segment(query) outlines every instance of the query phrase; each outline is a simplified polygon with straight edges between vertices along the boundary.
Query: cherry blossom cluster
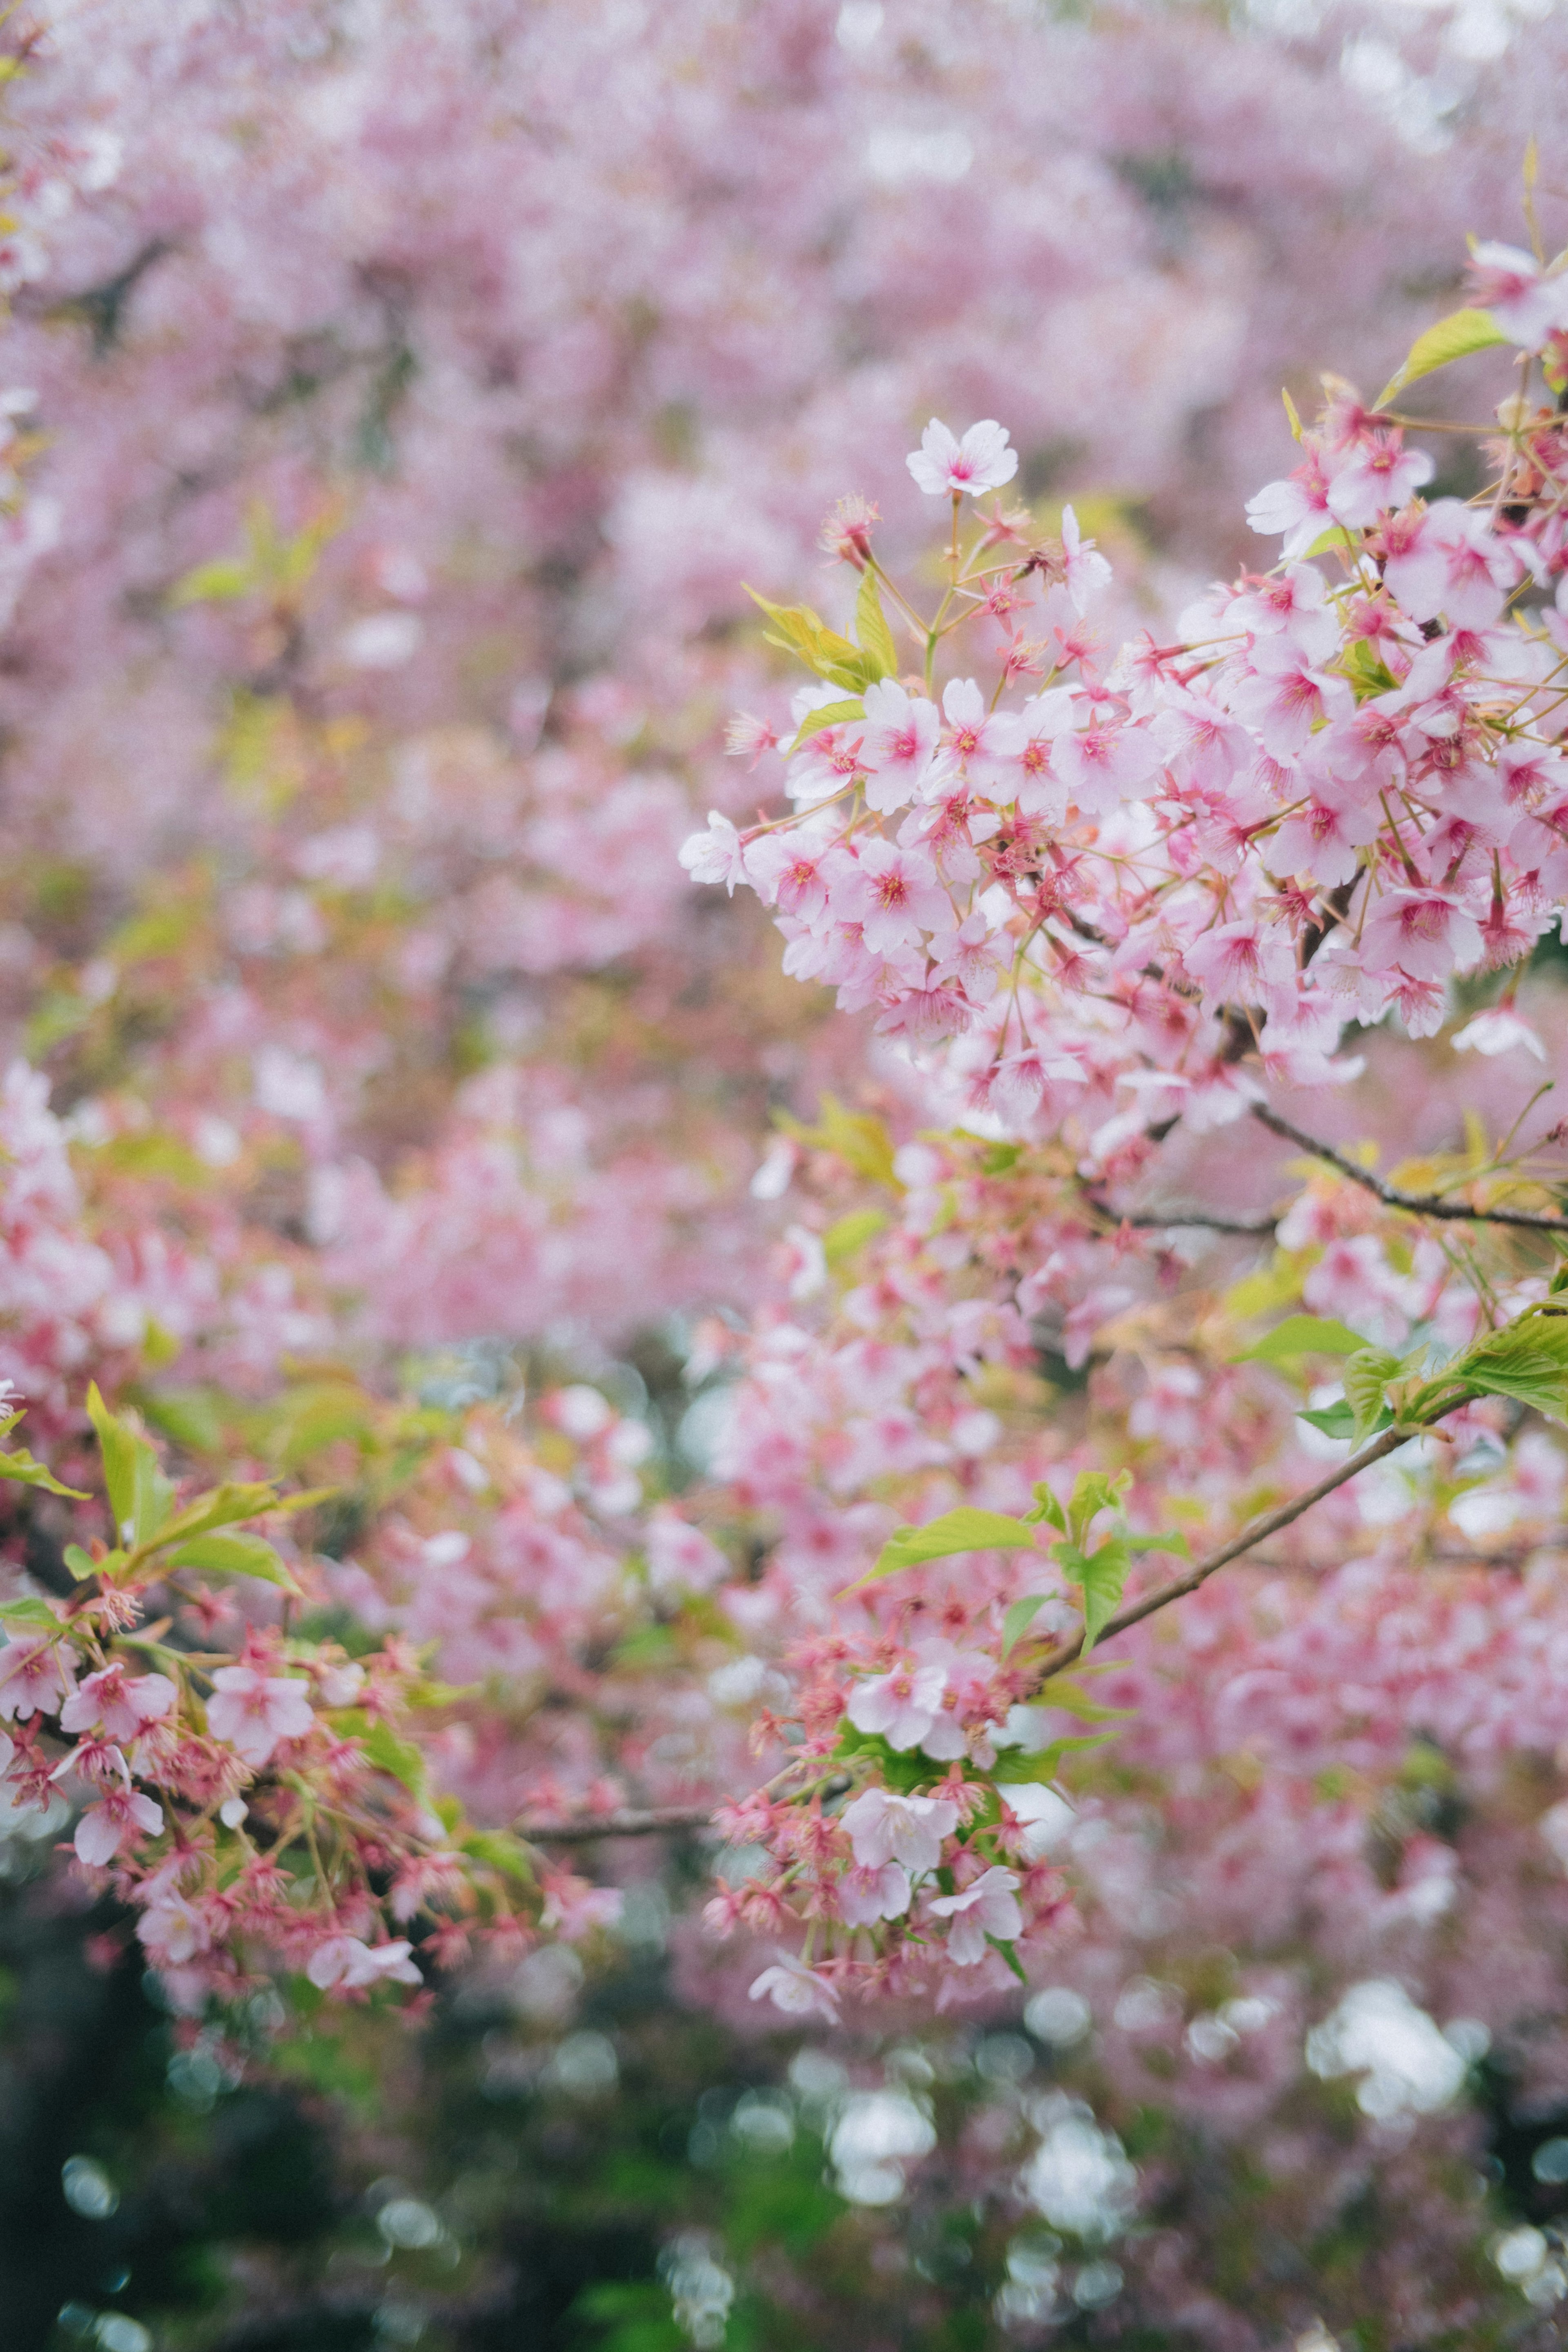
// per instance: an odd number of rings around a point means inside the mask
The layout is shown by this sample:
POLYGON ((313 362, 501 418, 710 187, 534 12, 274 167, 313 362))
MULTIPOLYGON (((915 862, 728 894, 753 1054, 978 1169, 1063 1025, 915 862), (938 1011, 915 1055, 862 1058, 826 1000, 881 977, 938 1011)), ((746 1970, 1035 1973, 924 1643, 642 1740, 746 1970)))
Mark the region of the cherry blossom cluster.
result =
MULTIPOLYGON (((1284 537, 1283 560, 1191 606, 1169 645, 1145 634, 1112 654, 1094 626, 1110 570, 1065 508, 1058 538, 1037 540, 1029 515, 997 502, 961 546, 962 501, 1011 481, 1016 457, 994 423, 956 438, 934 420, 909 465, 917 485, 953 509, 946 593, 928 616, 881 571, 864 516, 831 526, 846 562, 860 575, 856 646, 801 608, 774 615, 774 634, 826 679, 794 697, 787 739, 763 722, 736 722, 736 749, 781 753, 794 815, 743 831, 716 812, 681 856, 701 879, 748 884, 775 910, 792 974, 836 985, 841 1009, 877 1008, 879 1024, 919 1052, 942 1041, 953 1094, 1009 1133, 1041 1133, 1075 1116, 1102 1166, 1148 1132, 1233 1120, 1268 1081, 1310 1087, 1354 1074, 1338 1052, 1343 1029, 1396 1012, 1414 1037, 1441 1025, 1454 974, 1515 971, 1562 910, 1568 879, 1568 772, 1561 754, 1563 438, 1555 401, 1506 400, 1490 486, 1473 501, 1421 498, 1434 464, 1385 414, 1335 388, 1294 472, 1250 501, 1253 529, 1284 537), (1002 634, 995 682, 933 674, 989 625, 1002 634), (900 634, 923 654, 924 673, 898 673, 900 634)), ((1548 394, 1559 380, 1547 325, 1557 281, 1525 279, 1530 256, 1483 248, 1480 289, 1516 285, 1484 340, 1521 333, 1541 347, 1548 394)))

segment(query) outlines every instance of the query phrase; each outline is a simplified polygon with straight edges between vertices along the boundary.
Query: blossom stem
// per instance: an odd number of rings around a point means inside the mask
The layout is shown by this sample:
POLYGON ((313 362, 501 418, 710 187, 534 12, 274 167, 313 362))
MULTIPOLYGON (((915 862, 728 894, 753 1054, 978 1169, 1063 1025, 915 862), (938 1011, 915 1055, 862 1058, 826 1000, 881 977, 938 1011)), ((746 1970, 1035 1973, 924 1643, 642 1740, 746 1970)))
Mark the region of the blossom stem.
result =
MULTIPOLYGON (((1395 1424, 1307 1490, 1247 1526, 1237 1536, 1182 1575, 1154 1589, 1114 1615, 1100 1633, 1100 1642, 1129 1628, 1197 1590, 1210 1576, 1289 1524, 1359 1473, 1401 1447, 1445 1412, 1456 1409, 1465 1399, 1460 1393, 1426 1416, 1420 1428, 1395 1424)), ((1081 1633, 1046 1654, 1037 1665, 1039 1685, 1079 1657, 1085 1643, 1081 1633)))
POLYGON ((1436 1194, 1415 1194, 1403 1192, 1356 1163, 1328 1144, 1311 1137, 1264 1104, 1253 1104, 1251 1115, 1272 1132, 1331 1166, 1348 1179, 1369 1191, 1386 1206, 1416 1214, 1454 1221, 1494 1223, 1537 1231, 1568 1233, 1568 1216, 1518 1210, 1479 1208, 1468 1203, 1448 1201, 1436 1194))

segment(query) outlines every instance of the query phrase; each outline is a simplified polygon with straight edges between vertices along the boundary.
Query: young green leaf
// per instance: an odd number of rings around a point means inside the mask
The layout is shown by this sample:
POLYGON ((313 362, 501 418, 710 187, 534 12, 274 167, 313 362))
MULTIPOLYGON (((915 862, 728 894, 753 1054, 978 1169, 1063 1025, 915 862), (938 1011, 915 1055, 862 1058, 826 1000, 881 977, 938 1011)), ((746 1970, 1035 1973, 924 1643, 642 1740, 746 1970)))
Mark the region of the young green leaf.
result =
POLYGON ((1556 1311, 1530 1313, 1503 1329, 1486 1334, 1445 1370, 1445 1381, 1460 1380, 1477 1393, 1510 1397, 1561 1421, 1568 1421, 1568 1315, 1556 1311))
POLYGON ((269 1482, 228 1482, 195 1498, 159 1527, 156 1538, 159 1549, 239 1521, 254 1517, 274 1507, 277 1491, 269 1482))
POLYGON ((278 1552, 260 1537, 246 1533, 206 1533, 179 1544, 167 1553, 165 1564, 172 1569, 190 1569, 204 1574, 236 1574, 249 1577, 281 1588, 291 1594, 299 1594, 300 1587, 278 1552))
POLYGON ((1099 1471, 1079 1472, 1076 1479, 1067 1515, 1070 1533, 1076 1544, 1083 1545, 1094 1519, 1102 1510, 1116 1510, 1131 1483, 1131 1473, 1124 1470, 1112 1476, 1099 1471))
POLYGON ((1083 1654, 1087 1655, 1120 1604, 1131 1556, 1125 1536, 1119 1531, 1090 1553, 1086 1553, 1072 1542, 1057 1546, 1054 1556, 1065 1574, 1082 1588, 1084 1624, 1083 1654))
POLYGON ((1505 343, 1509 340, 1488 311, 1465 308, 1436 322, 1417 339, 1401 367, 1379 394, 1373 406, 1384 409, 1401 389, 1441 367, 1477 351, 1505 343))
POLYGON ((1001 1654, 1005 1660, 1027 1630, 1036 1616, 1050 1596, 1045 1593, 1021 1598, 1011 1604, 1005 1614, 1001 1654))
POLYGON ((15 1626, 26 1631, 32 1630, 58 1633, 62 1631, 61 1621, 42 1599, 27 1596, 0 1605, 0 1622, 8 1627, 15 1626))
POLYGON ((858 694, 879 675, 863 654, 847 640, 827 627, 812 607, 778 607, 748 587, 746 592, 774 625, 766 634, 767 641, 795 655, 821 677, 858 694))
POLYGON ((475 1831, 461 1840, 461 1851, 472 1859, 501 1874, 516 1879, 525 1885, 533 1885, 535 1876, 525 1844, 505 1832, 475 1831))
POLYGON ((823 1236, 824 1255, 829 1268, 836 1268, 853 1257, 870 1240, 886 1228, 889 1219, 885 1212, 868 1208, 850 1212, 830 1227, 823 1236))
POLYGON ((807 742, 830 727, 853 719, 863 719, 865 716, 864 702, 858 698, 831 702, 807 713, 795 736, 784 751, 784 757, 791 757, 807 742))
POLYGON ((858 1591, 870 1582, 931 1559, 981 1550, 1031 1548, 1034 1542, 1033 1530, 1021 1520, 970 1506, 961 1506, 920 1527, 906 1527, 897 1529, 883 1548, 873 1569, 846 1591, 858 1591))
POLYGON ((1135 1554, 1149 1552, 1168 1552, 1185 1559, 1191 1559, 1191 1549, 1187 1538, 1180 1531, 1162 1531, 1151 1533, 1130 1533, 1125 1538, 1130 1551, 1135 1554))
POLYGON ((1307 1355, 1351 1356, 1366 1349, 1366 1340, 1336 1318, 1294 1314, 1284 1318, 1256 1343, 1229 1360, 1237 1363, 1256 1360, 1272 1364, 1288 1363, 1307 1355))
POLYGON ((28 1453, 20 1450, 10 1454, 0 1453, 0 1477, 72 1499, 85 1500, 89 1498, 79 1490, 73 1489, 58 1482, 47 1468, 35 1461, 28 1453))
POLYGON ((203 602, 236 600, 251 593, 257 583, 250 565, 240 559, 219 559, 201 564, 184 575, 169 593, 169 603, 176 608, 203 602))
POLYGON ((1042 1481, 1034 1486, 1035 1502, 1033 1507, 1022 1517, 1026 1525, 1048 1524, 1062 1535, 1068 1532, 1067 1514, 1049 1485, 1042 1481))
POLYGON ((861 648, 872 668, 873 680, 895 675, 899 667, 896 645, 881 606, 877 578, 868 567, 863 574, 856 605, 856 632, 861 648))
POLYGON ((399 1739, 384 1720, 373 1721, 360 1736, 363 1749, 370 1761, 416 1796, 423 1796, 426 1780, 426 1762, 422 1751, 411 1743, 399 1739))
POLYGON ((136 1544, 145 1543, 168 1517, 174 1489, 163 1476, 151 1444, 109 1412, 94 1382, 88 1391, 87 1408, 99 1436, 109 1497, 118 1533, 128 1529, 136 1544))
POLYGON ((120 1553, 108 1554, 103 1561, 96 1560, 80 1545, 70 1543, 64 1547, 62 1555, 65 1564, 74 1580, 81 1581, 99 1574, 108 1568, 110 1562, 122 1563, 124 1555, 120 1553))
POLYGON ((1401 1360, 1384 1349, 1363 1348, 1346 1360, 1342 1377, 1346 1399, 1352 1414, 1351 1437, 1358 1445, 1373 1431, 1385 1409, 1387 1384, 1403 1370, 1401 1360))

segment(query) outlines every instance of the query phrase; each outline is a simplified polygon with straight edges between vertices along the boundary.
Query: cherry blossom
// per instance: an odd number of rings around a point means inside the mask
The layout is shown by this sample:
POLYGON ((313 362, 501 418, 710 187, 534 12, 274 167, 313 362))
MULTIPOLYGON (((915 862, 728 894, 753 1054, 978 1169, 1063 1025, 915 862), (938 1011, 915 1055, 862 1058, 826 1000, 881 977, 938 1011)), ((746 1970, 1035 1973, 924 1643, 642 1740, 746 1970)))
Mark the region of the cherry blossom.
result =
POLYGON ((1024 1920, 1015 1895, 1019 1883, 1017 1874, 997 1865, 986 1870, 959 1895, 933 1898, 928 1906, 933 1916, 952 1920, 946 1940, 947 1955, 954 1966, 968 1968, 986 1958, 990 1936, 1008 1941, 1019 1935, 1024 1920))
POLYGON ((278 1746, 310 1735, 314 1720, 307 1685, 295 1677, 269 1675, 259 1666, 238 1664, 217 1669, 212 1679, 216 1695, 207 1706, 209 1724, 216 1736, 228 1742, 246 1763, 258 1769, 268 1762, 278 1746))
POLYGON ((921 448, 907 458, 908 467, 918 487, 929 496, 980 494, 1010 482, 1017 469, 1017 452, 1008 446, 1010 435, 994 419, 970 425, 960 442, 946 425, 933 417, 923 433, 921 448))

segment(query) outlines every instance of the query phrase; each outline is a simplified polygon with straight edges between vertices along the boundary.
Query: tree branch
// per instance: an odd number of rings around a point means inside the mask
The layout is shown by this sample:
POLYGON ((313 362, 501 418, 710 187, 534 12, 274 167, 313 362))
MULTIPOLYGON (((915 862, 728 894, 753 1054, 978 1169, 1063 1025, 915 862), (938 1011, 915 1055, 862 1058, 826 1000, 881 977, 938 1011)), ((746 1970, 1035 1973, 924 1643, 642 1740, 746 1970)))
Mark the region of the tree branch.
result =
MULTIPOLYGON (((1102 1641, 1129 1628, 1199 1588, 1210 1576, 1290 1523, 1365 1468, 1390 1454, 1423 1430, 1395 1426, 1386 1431, 1311 1487, 1252 1523, 1230 1541, 1179 1576, 1151 1591, 1110 1618, 1099 1638, 1102 1641)), ((1085 1641, 1081 1633, 1037 1662, 1041 1684, 1081 1655, 1085 1641)), ((1454 1410, 1462 1400, 1458 1397, 1445 1411, 1454 1410)))
POLYGON ((1275 1232, 1280 1218, 1277 1216, 1257 1221, 1232 1220, 1199 1210, 1161 1213, 1120 1213, 1107 1203, 1091 1198, 1091 1204, 1115 1223, 1127 1225, 1138 1230, 1164 1231, 1185 1227, 1201 1228, 1225 1234, 1252 1237, 1269 1235, 1275 1232))
POLYGON ((606 1837, 624 1837, 712 1829, 714 1810, 708 1804, 651 1808, 645 1810, 625 1809, 595 1815, 519 1824, 517 1834, 530 1843, 588 1843, 606 1837))
POLYGON ((1386 1206, 1409 1213, 1448 1221, 1482 1222, 1543 1232, 1568 1233, 1568 1216, 1522 1211, 1482 1209, 1432 1194, 1419 1195, 1404 1192, 1342 1154, 1331 1145, 1311 1137, 1266 1106, 1254 1103, 1251 1115, 1272 1132, 1333 1167, 1338 1172, 1370 1192, 1386 1206))
MULTIPOLYGON (((1252 1522, 1235 1538, 1181 1575, 1158 1587, 1116 1614, 1100 1632, 1101 1642, 1131 1627, 1195 1591, 1212 1575, 1289 1524, 1366 1468, 1397 1450, 1465 1401, 1458 1395, 1419 1428, 1393 1426, 1329 1473, 1314 1486, 1252 1522)), ((596 1816, 520 1825, 518 1834, 528 1842, 539 1843, 585 1843, 601 1838, 710 1830, 715 1826, 712 1808, 696 1805, 620 1811, 596 1816)), ((1040 1686, 1081 1655, 1084 1644, 1081 1633, 1047 1653, 1037 1664, 1040 1686)), ((847 1776, 837 1776, 823 1786, 821 1794, 836 1795, 850 1785, 847 1776)), ((788 1767, 760 1792, 771 1795, 795 1768, 788 1767)))

